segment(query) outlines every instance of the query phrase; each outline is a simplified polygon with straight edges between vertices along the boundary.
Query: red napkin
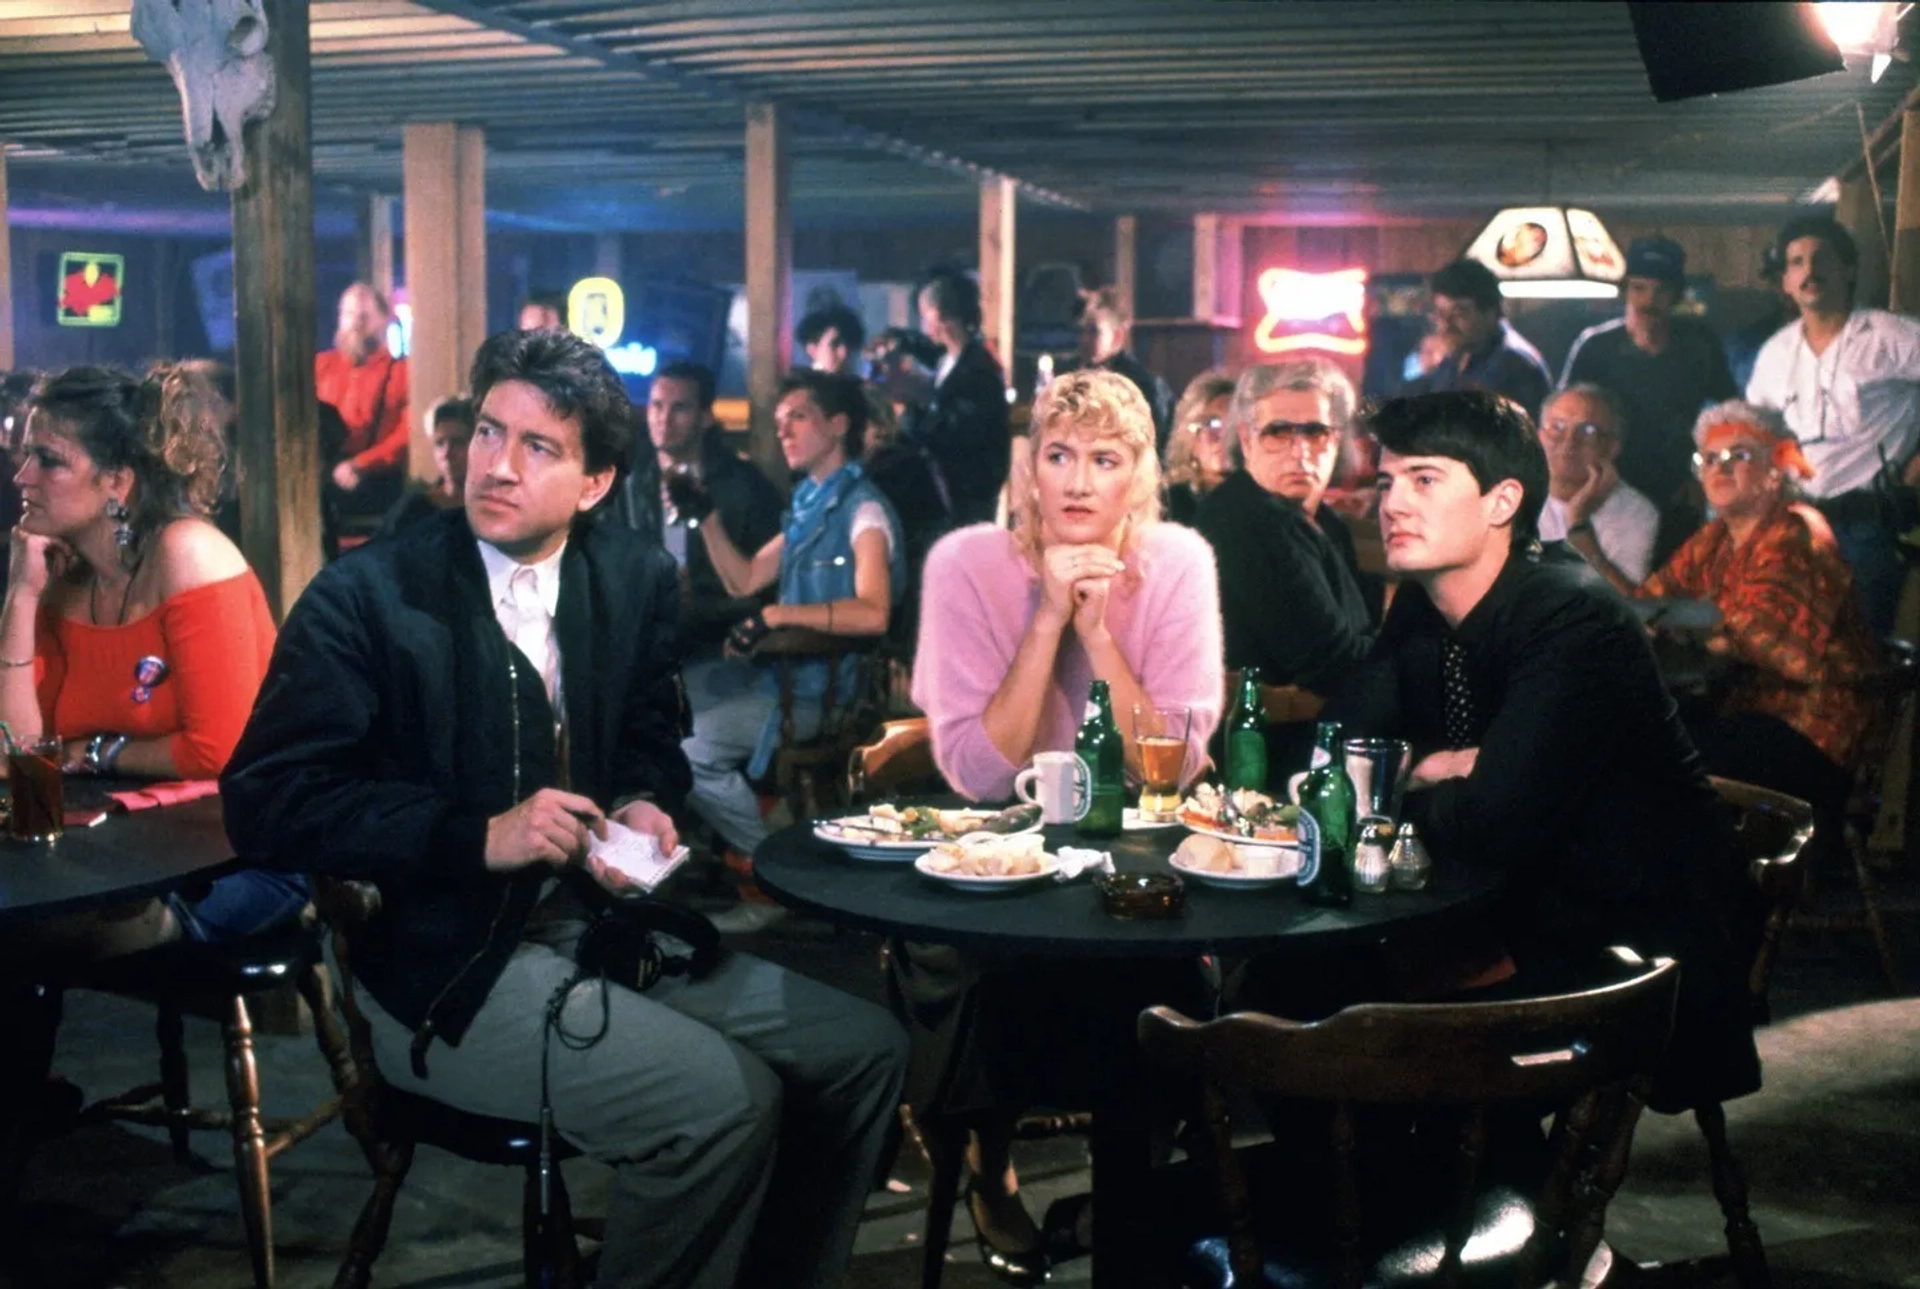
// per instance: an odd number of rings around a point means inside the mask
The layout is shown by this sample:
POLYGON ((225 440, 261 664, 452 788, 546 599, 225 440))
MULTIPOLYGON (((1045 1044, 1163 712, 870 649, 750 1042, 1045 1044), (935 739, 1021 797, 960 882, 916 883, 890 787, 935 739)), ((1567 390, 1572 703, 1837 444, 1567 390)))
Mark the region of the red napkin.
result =
POLYGON ((154 783, 141 788, 107 794, 109 799, 118 810, 131 811, 182 804, 217 794, 218 782, 215 778, 154 783))

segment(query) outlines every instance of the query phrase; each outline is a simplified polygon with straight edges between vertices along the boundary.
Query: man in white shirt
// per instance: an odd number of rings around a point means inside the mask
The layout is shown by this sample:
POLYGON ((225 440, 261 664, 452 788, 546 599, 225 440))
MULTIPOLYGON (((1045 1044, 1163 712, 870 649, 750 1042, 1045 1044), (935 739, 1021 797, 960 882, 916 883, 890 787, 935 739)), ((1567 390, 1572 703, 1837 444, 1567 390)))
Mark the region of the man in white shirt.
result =
POLYGON ((1920 446, 1920 322, 1888 311, 1853 307, 1858 253, 1850 234, 1831 218, 1810 214, 1787 222, 1778 236, 1784 267, 1782 289, 1799 307, 1801 317, 1774 335, 1760 350, 1747 391, 1748 402, 1780 410, 1816 473, 1805 489, 1827 517, 1851 567, 1872 627, 1882 636, 1890 632, 1906 570, 1897 542, 1899 520, 1879 484, 1915 483, 1916 448, 1920 446))
POLYGON ((1541 540, 1565 540, 1616 588, 1628 594, 1650 574, 1659 525, 1659 511, 1648 498, 1620 479, 1617 469, 1625 422, 1616 399, 1601 386, 1578 382, 1552 397, 1543 408, 1538 433, 1549 467, 1548 495, 1538 523, 1541 540))

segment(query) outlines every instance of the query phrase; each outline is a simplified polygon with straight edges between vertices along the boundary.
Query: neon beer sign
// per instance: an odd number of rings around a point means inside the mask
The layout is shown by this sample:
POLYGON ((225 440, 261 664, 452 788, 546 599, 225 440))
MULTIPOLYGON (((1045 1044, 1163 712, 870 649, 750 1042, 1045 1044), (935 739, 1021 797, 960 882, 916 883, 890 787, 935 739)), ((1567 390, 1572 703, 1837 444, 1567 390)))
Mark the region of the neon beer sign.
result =
POLYGON ((1350 268, 1328 273, 1312 273, 1279 267, 1264 270, 1255 283, 1265 311, 1255 331, 1254 345, 1262 354, 1275 355, 1302 350, 1318 350, 1346 356, 1364 355, 1368 345, 1365 311, 1367 272, 1364 268, 1350 268))

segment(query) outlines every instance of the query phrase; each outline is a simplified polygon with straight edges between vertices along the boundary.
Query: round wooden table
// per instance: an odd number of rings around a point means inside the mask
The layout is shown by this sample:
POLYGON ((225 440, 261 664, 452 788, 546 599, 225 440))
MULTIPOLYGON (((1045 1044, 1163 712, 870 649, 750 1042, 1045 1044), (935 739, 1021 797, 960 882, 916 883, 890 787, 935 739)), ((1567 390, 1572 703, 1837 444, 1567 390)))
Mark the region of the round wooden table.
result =
MULTIPOLYGON (((1260 890, 1222 890, 1183 876, 1187 908, 1177 918, 1124 920, 1106 913, 1088 877, 991 894, 957 891, 918 872, 909 862, 859 862, 803 825, 776 832, 754 853, 754 872, 759 884, 782 903, 832 923, 905 939, 958 946, 1004 958, 1028 955, 1062 959, 1098 960, 1268 954, 1313 955, 1443 928, 1488 906, 1503 885, 1498 874, 1456 865, 1437 865, 1424 891, 1355 896, 1347 909, 1316 908, 1303 903, 1291 883, 1260 890)), ((1090 1146, 1100 1202, 1094 1208, 1093 1281, 1104 1287, 1149 1283, 1153 1257, 1141 1239, 1152 1230, 1147 1125, 1138 1105, 1118 1091, 1112 1101, 1094 1105, 1090 1146)), ((1119 838, 1080 840, 1070 825, 1044 829, 1049 850, 1073 844, 1110 851, 1119 871, 1173 872, 1168 858, 1188 832, 1179 827, 1126 832, 1119 838)), ((1114 1073, 1139 1066, 1131 1023, 1108 1036, 1086 1059, 1114 1073)), ((1139 1087, 1139 1079, 1115 1077, 1102 1086, 1139 1087)))
MULTIPOLYGON (((55 842, 40 844, 15 842, 4 836, 4 824, 0 822, 0 924, 130 902, 216 877, 236 864, 217 795, 183 804, 131 812, 112 812, 96 826, 70 827, 55 842)), ((105 803, 105 787, 99 783, 68 781, 65 802, 69 812, 97 808, 105 803)))

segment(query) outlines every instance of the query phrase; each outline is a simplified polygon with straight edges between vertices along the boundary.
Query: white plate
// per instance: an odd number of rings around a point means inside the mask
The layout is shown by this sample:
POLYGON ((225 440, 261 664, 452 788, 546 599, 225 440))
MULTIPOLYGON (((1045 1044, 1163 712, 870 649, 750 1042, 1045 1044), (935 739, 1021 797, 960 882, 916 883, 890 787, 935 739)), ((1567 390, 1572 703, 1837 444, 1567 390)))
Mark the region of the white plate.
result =
MULTIPOLYGON (((1288 849, 1278 856, 1280 869, 1276 874, 1255 876, 1239 872, 1221 872, 1189 866, 1177 852, 1170 860, 1171 866, 1182 875, 1205 885, 1234 890, 1261 889, 1296 884, 1296 877, 1302 858, 1297 850, 1288 849)), ((1268 849, 1268 845, 1263 844, 1261 849, 1268 849)))
MULTIPOLYGON (((909 862, 934 847, 954 839, 945 836, 921 839, 877 840, 864 837, 850 837, 841 830, 842 824, 867 820, 870 816, 860 815, 820 821, 813 827, 813 835, 817 838, 843 848, 851 858, 868 862, 909 862)), ((1031 834, 1039 831, 1042 825, 1037 821, 1033 825, 1006 836, 1031 834)), ((983 818, 995 812, 980 812, 983 818)))
POLYGON ((1179 823, 1191 832, 1214 837, 1234 844, 1298 850, 1298 840, 1269 839, 1246 837, 1234 832, 1218 828, 1197 825, 1183 819, 1179 823))
POLYGON ((1059 859, 1051 854, 1041 854, 1041 871, 1037 873, 998 877, 980 877, 936 871, 929 867, 930 856, 924 855, 914 860, 915 868, 925 876, 955 889, 975 893, 991 893, 1010 890, 1052 881, 1059 867, 1059 859))
POLYGON ((1123 813, 1123 831, 1134 831, 1157 830, 1165 828, 1181 826, 1177 818, 1162 820, 1146 820, 1137 808, 1127 807, 1123 813))

